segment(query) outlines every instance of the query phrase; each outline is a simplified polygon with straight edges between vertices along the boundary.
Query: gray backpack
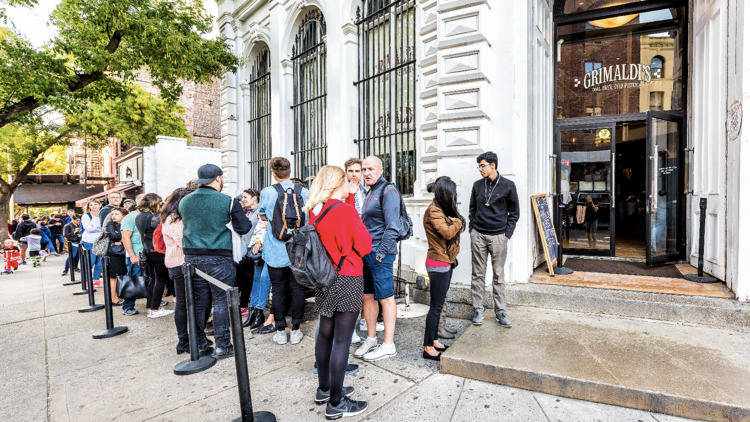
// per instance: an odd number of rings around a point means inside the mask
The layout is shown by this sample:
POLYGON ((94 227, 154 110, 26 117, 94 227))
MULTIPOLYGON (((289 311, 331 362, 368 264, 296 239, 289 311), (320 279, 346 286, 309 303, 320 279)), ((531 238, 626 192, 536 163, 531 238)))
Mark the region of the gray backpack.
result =
POLYGON ((328 254, 320 239, 315 227, 326 215, 329 211, 342 203, 337 202, 323 212, 313 225, 306 225, 300 228, 286 243, 286 249, 291 263, 290 267, 297 282, 304 287, 311 289, 318 288, 326 291, 335 281, 346 257, 342 257, 337 267, 334 267, 328 254))

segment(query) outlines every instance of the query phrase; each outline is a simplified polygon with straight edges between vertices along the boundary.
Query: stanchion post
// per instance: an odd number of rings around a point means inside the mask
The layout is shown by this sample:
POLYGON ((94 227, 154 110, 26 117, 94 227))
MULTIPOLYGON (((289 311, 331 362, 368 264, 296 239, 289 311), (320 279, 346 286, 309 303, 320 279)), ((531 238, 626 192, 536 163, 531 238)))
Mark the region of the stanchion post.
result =
POLYGON ((91 251, 84 249, 83 254, 86 258, 86 269, 83 271, 86 271, 86 279, 88 283, 89 288, 87 292, 89 301, 89 306, 84 308, 79 309, 79 312, 83 313, 96 311, 104 308, 104 305, 96 305, 95 300, 94 292, 96 291, 93 284, 91 269, 91 251))
POLYGON ((253 412, 248 370, 247 365, 247 357, 239 303, 239 291, 237 287, 231 287, 226 292, 229 311, 231 332, 234 345, 234 352, 241 411, 241 417, 233 421, 236 422, 275 422, 276 418, 274 414, 269 412, 253 412))
POLYGON ((124 326, 114 327, 113 320, 111 294, 110 276, 109 267, 109 261, 110 257, 102 257, 102 277, 104 288, 104 300, 106 324, 106 329, 96 332, 91 336, 95 339, 101 339, 113 337, 124 333, 128 331, 128 328, 124 326))
POLYGON ((88 294, 88 290, 87 286, 91 286, 91 280, 87 278, 88 276, 86 271, 86 267, 89 266, 86 261, 86 255, 83 253, 85 249, 81 243, 79 243, 79 248, 78 252, 79 256, 79 265, 81 269, 81 290, 73 293, 73 295, 81 295, 88 294))
POLYGON ((173 370, 176 375, 189 375, 201 372, 210 368, 216 363, 216 359, 210 356, 199 356, 198 338, 196 320, 194 301, 193 280, 194 268, 192 264, 184 264, 182 269, 184 274, 189 336, 191 359, 178 363, 173 370))
POLYGON ((73 244, 71 241, 67 241, 68 251, 68 256, 70 275, 70 282, 63 283, 64 286, 80 284, 81 281, 75 279, 75 270, 73 266, 73 257, 72 259, 73 251, 73 244))

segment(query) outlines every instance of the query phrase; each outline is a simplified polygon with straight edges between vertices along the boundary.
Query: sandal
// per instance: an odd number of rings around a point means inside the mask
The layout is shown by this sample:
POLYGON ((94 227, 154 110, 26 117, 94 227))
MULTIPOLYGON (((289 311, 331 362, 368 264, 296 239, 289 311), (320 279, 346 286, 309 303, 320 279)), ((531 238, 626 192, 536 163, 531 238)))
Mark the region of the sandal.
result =
POLYGON ((112 306, 122 306, 124 301, 125 300, 121 299, 116 302, 114 302, 113 301, 112 306))

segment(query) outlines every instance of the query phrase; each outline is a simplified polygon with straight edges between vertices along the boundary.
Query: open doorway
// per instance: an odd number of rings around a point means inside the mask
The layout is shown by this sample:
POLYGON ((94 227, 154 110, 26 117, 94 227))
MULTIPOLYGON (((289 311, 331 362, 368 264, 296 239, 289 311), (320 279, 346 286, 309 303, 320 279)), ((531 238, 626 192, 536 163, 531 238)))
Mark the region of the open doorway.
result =
POLYGON ((646 236, 647 212, 646 208, 647 138, 647 126, 645 121, 619 123, 617 126, 615 169, 615 191, 616 203, 615 257, 646 259, 646 236))

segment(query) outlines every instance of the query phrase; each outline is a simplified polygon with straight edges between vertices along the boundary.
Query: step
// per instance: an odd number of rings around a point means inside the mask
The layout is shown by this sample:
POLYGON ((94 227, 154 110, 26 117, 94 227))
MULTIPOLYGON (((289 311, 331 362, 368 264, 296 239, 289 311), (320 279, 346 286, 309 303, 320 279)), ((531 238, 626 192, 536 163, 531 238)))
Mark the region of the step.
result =
MULTIPOLYGON (((532 283, 523 283, 506 287, 506 298, 508 305, 534 307, 640 319, 646 319, 684 324, 688 324, 745 331, 750 331, 750 303, 743 303, 735 300, 709 297, 654 293, 634 291, 538 284, 532 283)), ((454 318, 471 319, 474 312, 471 302, 471 294, 469 285, 453 283, 448 293, 447 315, 454 318)), ((414 298, 416 302, 429 304, 429 290, 414 289, 414 298)), ((484 302, 485 309, 491 309, 493 305, 490 289, 487 287, 484 302)))
POLYGON ((484 325, 468 328, 441 357, 441 372, 454 375, 567 397, 689 418, 711 421, 750 421, 750 345, 750 334, 727 330, 679 325, 661 322, 579 314, 542 308, 514 307, 509 310, 513 325, 512 329, 501 328, 490 311, 486 313, 484 325))

